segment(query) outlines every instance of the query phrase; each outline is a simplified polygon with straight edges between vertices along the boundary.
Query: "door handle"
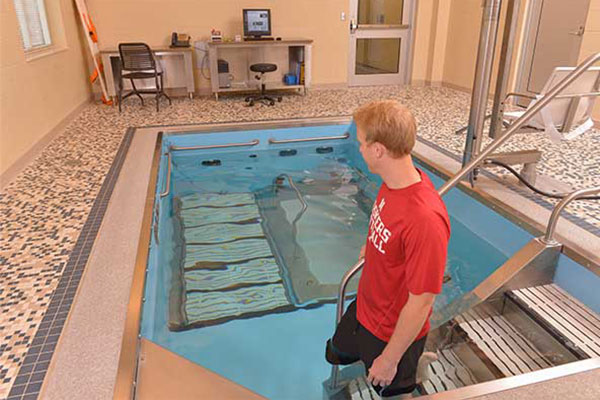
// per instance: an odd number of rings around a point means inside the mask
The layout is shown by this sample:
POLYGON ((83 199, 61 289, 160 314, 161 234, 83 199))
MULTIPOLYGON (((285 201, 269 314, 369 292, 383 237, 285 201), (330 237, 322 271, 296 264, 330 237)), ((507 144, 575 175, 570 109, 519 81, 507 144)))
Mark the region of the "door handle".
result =
POLYGON ((585 31, 585 27, 580 25, 577 31, 573 31, 569 32, 570 35, 579 36, 583 36, 583 35, 585 31))
POLYGON ((353 33, 355 32, 358 26, 356 23, 354 18, 351 18, 350 21, 350 32, 353 33))

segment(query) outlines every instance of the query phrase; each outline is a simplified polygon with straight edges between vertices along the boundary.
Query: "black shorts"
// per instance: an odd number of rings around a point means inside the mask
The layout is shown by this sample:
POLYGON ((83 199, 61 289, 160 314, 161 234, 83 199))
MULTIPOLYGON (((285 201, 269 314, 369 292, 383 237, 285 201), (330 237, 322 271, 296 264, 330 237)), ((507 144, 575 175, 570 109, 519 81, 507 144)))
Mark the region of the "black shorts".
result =
MULTIPOLYGON (((356 300, 347 309, 340 322, 332 339, 327 341, 326 358, 329 363, 339 365, 347 365, 360 360, 364 363, 367 373, 375 359, 380 355, 387 344, 372 334, 357 321, 356 314, 356 300)), ((423 352, 426 339, 426 336, 411 344, 402 357, 398 365, 397 372, 391 384, 384 388, 380 386, 373 386, 374 390, 382 397, 392 396, 413 392, 416 387, 416 376, 418 361, 423 352)))

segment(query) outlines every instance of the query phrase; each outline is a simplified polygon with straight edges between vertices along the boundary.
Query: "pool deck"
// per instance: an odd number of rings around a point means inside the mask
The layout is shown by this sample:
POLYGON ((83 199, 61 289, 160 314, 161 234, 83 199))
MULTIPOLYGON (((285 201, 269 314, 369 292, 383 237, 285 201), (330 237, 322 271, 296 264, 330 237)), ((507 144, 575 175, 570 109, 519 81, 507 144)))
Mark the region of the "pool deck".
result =
MULTIPOLYGON (((97 242, 91 250, 88 266, 78 277, 83 277, 76 292, 61 306, 64 318, 57 318, 48 326, 40 326, 53 298, 62 293, 57 288, 65 269, 127 128, 133 126, 235 121, 250 121, 289 118, 347 115, 359 105, 374 99, 397 98, 413 109, 419 122, 419 135, 425 152, 435 151, 447 159, 438 161, 451 169, 462 149, 464 138, 452 132, 467 120, 469 95, 445 88, 414 88, 380 87, 340 90, 314 90, 306 96, 292 96, 274 107, 245 108, 241 98, 230 98, 217 102, 209 98, 192 100, 176 99, 171 107, 163 106, 157 114, 150 104, 143 108, 132 99, 119 115, 117 108, 91 104, 34 160, 11 182, 3 187, 0 198, 3 233, 0 252, 4 266, 1 277, 0 305, 2 309, 0 371, 0 398, 38 398, 45 376, 43 398, 85 398, 93 389, 94 398, 110 398, 113 389, 106 384, 114 379, 125 315, 117 310, 127 306, 131 272, 124 265, 131 261, 130 246, 136 249, 141 221, 123 224, 123 218, 134 216, 143 207, 115 211, 107 210, 107 214, 120 228, 123 236, 114 243, 97 242), (35 342, 36 334, 47 327, 59 344, 55 353, 56 342, 35 342), (105 260, 111 253, 118 255, 123 265, 105 260), (34 370, 28 374, 22 373, 29 365, 34 370), (95 262, 103 268, 90 268, 95 262)), ((572 142, 553 144, 542 134, 523 135, 505 147, 512 149, 540 148, 545 152, 538 172, 571 188, 600 185, 600 164, 595 153, 600 143, 600 131, 593 131, 572 142)), ((600 204, 591 202, 581 202, 569 208, 568 218, 559 224, 559 233, 600 255, 600 204)), ((497 184, 493 190, 527 199, 542 223, 553 201, 535 200, 526 190, 499 176, 488 181, 497 184)), ((142 151, 139 155, 128 155, 123 168, 144 171, 142 151)), ((145 192, 143 178, 126 185, 130 192, 121 194, 129 199, 134 193, 145 192)), ((582 379, 595 374, 596 393, 600 391, 600 371, 582 374, 582 379)), ((111 223, 108 218, 102 223, 103 227, 111 223)), ((536 385, 551 387, 551 382, 536 385)))

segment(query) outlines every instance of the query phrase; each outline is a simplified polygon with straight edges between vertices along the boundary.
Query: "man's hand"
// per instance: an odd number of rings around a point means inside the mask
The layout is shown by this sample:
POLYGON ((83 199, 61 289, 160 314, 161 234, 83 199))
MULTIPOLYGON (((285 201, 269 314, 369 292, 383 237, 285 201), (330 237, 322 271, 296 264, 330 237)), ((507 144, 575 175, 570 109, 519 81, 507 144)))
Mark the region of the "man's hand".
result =
POLYGON ((392 360, 388 359, 382 355, 379 355, 374 361, 370 369, 368 374, 367 381, 374 386, 379 386, 384 387, 390 385, 397 372, 397 363, 393 362, 392 360))
POLYGON ((359 255, 359 259, 363 259, 365 256, 366 245, 363 245, 360 251, 359 255))

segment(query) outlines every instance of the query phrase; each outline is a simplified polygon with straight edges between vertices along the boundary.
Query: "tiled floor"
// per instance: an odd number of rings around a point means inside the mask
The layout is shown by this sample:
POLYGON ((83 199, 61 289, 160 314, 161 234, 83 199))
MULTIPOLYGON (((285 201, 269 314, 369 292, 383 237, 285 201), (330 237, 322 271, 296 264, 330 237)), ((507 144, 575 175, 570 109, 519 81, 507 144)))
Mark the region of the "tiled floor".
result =
MULTIPOLYGON (((80 233, 128 127, 158 125, 348 115, 358 106, 372 99, 395 98, 410 106, 419 121, 419 134, 421 138, 456 156, 462 153, 465 137, 455 135, 454 130, 465 123, 468 117, 469 95, 445 88, 422 88, 377 87, 340 90, 311 91, 307 96, 289 96, 274 107, 258 105, 253 108, 244 108, 243 99, 232 97, 216 103, 212 98, 176 99, 170 107, 165 103, 157 114, 151 101, 143 109, 133 97, 126 103, 122 115, 117 108, 94 104, 89 106, 0 194, 0 224, 2 228, 0 255, 0 398, 7 397, 14 383, 20 366, 29 365, 33 355, 40 364, 44 364, 38 353, 50 358, 54 346, 31 342, 39 329, 56 329, 51 336, 58 339, 65 310, 61 308, 54 310, 50 304, 51 297, 72 298, 74 294, 57 287, 60 278, 64 274, 80 233), (58 313, 52 325, 40 327, 42 320, 51 310, 58 313)), ((600 166, 597 150, 600 146, 600 131, 591 131, 574 141, 555 144, 549 141, 543 133, 522 135, 506 144, 505 149, 543 149, 543 159, 538 171, 576 188, 600 185, 600 166)), ((600 206, 598 202, 584 201, 570 207, 571 220, 600 235, 600 206)), ((29 381, 34 389, 39 389, 37 382, 44 377, 32 371, 29 381)))

